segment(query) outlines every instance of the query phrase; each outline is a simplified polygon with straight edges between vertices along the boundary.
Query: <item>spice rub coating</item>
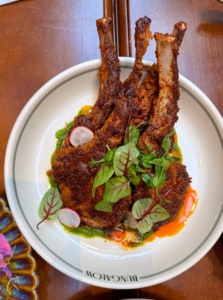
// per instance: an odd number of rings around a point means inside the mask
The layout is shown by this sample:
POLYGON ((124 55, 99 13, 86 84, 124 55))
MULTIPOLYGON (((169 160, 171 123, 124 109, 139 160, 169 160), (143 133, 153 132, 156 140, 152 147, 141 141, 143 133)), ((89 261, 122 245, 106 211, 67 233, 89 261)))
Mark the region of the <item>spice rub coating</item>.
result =
MULTIPOLYGON (((94 178, 99 168, 90 168, 89 163, 92 159, 96 160, 100 160, 107 151, 106 144, 111 149, 120 145, 123 141, 126 132, 126 128, 129 124, 129 118, 133 111, 137 111, 138 99, 138 84, 142 74, 142 58, 148 44, 148 41, 151 36, 149 28, 150 24, 150 20, 146 17, 140 20, 136 25, 136 45, 141 45, 136 50, 136 55, 138 58, 132 71, 129 78, 122 84, 119 85, 119 89, 116 97, 112 97, 114 108, 101 127, 95 131, 94 138, 88 143, 84 145, 76 147, 71 147, 71 145, 67 145, 56 152, 52 165, 52 174, 54 179, 60 183, 61 197, 64 203, 78 212, 83 223, 93 227, 116 227, 127 210, 131 202, 131 196, 121 199, 118 203, 114 205, 112 213, 108 216, 108 213, 97 211, 94 207, 102 198, 104 187, 100 186, 97 190, 94 199, 92 196, 92 189, 94 178), (140 23, 140 30, 137 28, 140 23), (140 39, 139 44, 137 40, 140 39)), ((95 104, 103 107, 103 100, 101 104, 100 103, 101 96, 95 104)), ((105 93, 105 85, 101 84, 100 90, 105 93)), ((97 114, 92 117, 94 119, 99 117, 97 114)), ((99 77, 103 83, 102 76, 99 77)), ((102 74, 107 74, 103 70, 102 74)))

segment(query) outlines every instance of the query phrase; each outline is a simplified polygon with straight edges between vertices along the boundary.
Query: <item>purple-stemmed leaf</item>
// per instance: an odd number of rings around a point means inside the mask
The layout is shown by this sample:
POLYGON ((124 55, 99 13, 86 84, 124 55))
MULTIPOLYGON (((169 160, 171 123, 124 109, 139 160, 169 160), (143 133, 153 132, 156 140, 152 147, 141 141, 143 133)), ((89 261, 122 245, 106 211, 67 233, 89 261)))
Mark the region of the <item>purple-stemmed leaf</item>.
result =
POLYGON ((115 177, 108 180, 105 185, 105 189, 104 193, 103 198, 104 201, 114 203, 123 198, 130 195, 131 193, 130 181, 129 181, 123 176, 119 177, 115 177))
POLYGON ((158 204, 153 200, 150 198, 143 198, 145 199, 140 199, 135 202, 133 206, 132 213, 135 218, 141 221, 138 222, 137 228, 141 233, 145 233, 151 230, 153 224, 164 220, 169 218, 170 216, 166 210, 159 204, 158 204))
POLYGON ((42 220, 37 225, 37 229, 39 229, 38 227, 43 221, 47 219, 56 220, 58 216, 59 212, 59 209, 62 207, 63 203, 60 197, 60 194, 58 189, 54 187, 52 188, 50 188, 44 195, 40 204, 38 212, 39 216, 42 220))
POLYGON ((114 162, 113 160, 114 166, 114 168, 116 176, 126 176, 127 172, 128 169, 138 156, 139 154, 139 152, 133 143, 130 142, 130 143, 123 145, 125 146, 120 146, 116 151, 114 157, 114 162))
POLYGON ((143 198, 145 199, 140 199, 135 202, 133 206, 132 212, 133 216, 137 219, 141 219, 146 213, 147 211, 151 206, 153 202, 154 201, 150 198, 143 198))

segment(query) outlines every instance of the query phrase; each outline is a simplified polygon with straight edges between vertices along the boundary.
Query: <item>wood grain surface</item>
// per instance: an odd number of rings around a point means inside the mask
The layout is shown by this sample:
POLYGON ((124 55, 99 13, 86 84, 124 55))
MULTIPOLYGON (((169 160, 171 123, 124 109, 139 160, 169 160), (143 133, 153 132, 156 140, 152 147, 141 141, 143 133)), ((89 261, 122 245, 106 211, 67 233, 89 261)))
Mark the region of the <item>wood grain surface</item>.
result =
MULTIPOLYGON (((136 20, 145 15, 152 19, 151 32, 172 32, 173 24, 181 20, 188 23, 188 29, 180 51, 179 62, 180 73, 192 81, 208 96, 223 116, 223 4, 216 0, 171 0, 119 0, 115 1, 89 0, 24 0, 5 5, 0 7, 0 139, 0 196, 6 198, 4 182, 4 158, 8 139, 13 126, 20 112, 31 97, 43 84, 62 71, 79 63, 100 57, 98 37, 95 24, 95 20, 106 14, 116 14, 115 30, 116 40, 120 55, 134 56, 134 29, 136 20), (107 8, 102 7, 107 3, 107 8)), ((127 297, 139 297, 160 300, 223 300, 223 235, 214 246, 198 263, 182 274, 161 284, 133 291, 114 291, 89 285, 68 277, 51 266, 33 251, 34 256, 37 262, 37 270, 40 280, 40 284, 38 290, 40 299, 68 300, 107 299, 123 299, 127 297)), ((145 56, 148 61, 155 61, 155 43, 153 39, 145 56)))

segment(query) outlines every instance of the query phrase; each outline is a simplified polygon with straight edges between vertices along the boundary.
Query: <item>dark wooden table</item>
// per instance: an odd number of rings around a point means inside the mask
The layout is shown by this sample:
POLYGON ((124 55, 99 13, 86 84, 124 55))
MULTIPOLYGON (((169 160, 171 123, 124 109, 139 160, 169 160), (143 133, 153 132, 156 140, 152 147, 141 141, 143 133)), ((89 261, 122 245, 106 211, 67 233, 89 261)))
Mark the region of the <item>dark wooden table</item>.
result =
MULTIPOLYGON (((112 13, 111 6, 115 1, 116 7, 116 25, 119 24, 119 28, 114 28, 114 34, 120 55, 134 55, 132 44, 135 22, 140 17, 146 15, 152 19, 151 31, 171 32, 174 23, 181 20, 188 22, 188 29, 180 52, 179 63, 180 73, 195 83, 211 100, 223 116, 223 4, 215 0, 132 0, 104 1, 105 8, 103 10, 103 1, 99 0, 26 0, 13 3, 0 7, 0 144, 0 196, 6 198, 5 191, 3 170, 5 150, 12 126, 24 106, 33 94, 47 81, 62 71, 79 63, 100 57, 95 20, 106 14, 112 13)), ((37 263, 37 272, 40 278, 40 284, 38 290, 40 299, 61 299, 65 300, 78 299, 104 299, 108 300, 138 296, 160 300, 219 300, 223 299, 223 235, 212 248, 196 265, 175 278, 161 284, 129 292, 114 291, 107 289, 91 286, 68 277, 55 269, 43 260, 37 253, 33 253, 37 263)), ((155 43, 152 42, 144 59, 155 61, 155 43)))

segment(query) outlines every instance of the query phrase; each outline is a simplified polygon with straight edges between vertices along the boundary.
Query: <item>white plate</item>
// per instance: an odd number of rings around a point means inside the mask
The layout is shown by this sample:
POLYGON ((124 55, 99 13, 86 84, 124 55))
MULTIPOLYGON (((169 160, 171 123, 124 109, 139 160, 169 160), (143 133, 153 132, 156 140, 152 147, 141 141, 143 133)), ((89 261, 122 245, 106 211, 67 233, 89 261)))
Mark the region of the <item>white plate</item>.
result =
MULTIPOLYGON (((223 141, 223 124, 221 116, 208 98, 193 84, 180 75, 180 87, 181 91, 179 120, 176 127, 184 157, 184 162, 187 166, 189 174, 193 178, 192 187, 197 190, 199 201, 195 211, 182 231, 173 237, 158 239, 141 247, 128 251, 122 249, 114 242, 105 241, 100 238, 89 239, 67 234, 57 222, 47 221, 41 224, 38 231, 36 225, 40 221, 37 213, 39 204, 43 195, 49 187, 45 171, 50 168, 50 158, 55 148, 56 140, 54 136, 56 130, 63 127, 67 121, 72 120, 82 106, 86 104, 93 104, 97 97, 99 86, 97 76, 100 60, 94 60, 76 66, 58 75, 42 87, 29 101, 19 116, 12 131, 8 144, 5 162, 5 182, 8 199, 15 219, 23 234, 35 250, 47 261, 56 268, 70 276, 90 284, 111 288, 137 288, 157 284, 178 275, 189 268, 205 255, 217 240, 222 232, 223 224, 223 157, 222 153, 223 141)), ((134 60, 130 58, 121 58, 122 78, 126 78, 130 71, 134 60)))

